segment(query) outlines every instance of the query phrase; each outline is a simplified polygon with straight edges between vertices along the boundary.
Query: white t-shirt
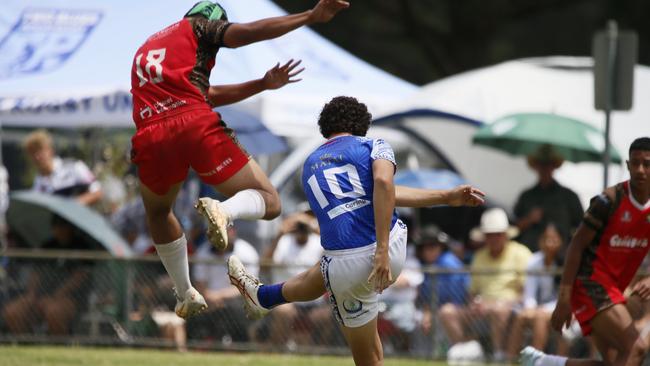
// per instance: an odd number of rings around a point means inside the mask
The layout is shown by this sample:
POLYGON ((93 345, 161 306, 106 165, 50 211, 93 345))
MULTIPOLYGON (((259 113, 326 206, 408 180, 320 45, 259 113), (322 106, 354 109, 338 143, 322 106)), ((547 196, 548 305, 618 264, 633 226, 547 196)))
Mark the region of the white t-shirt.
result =
POLYGON ((219 290, 231 286, 225 261, 232 255, 236 255, 246 267, 251 274, 257 277, 259 272, 259 255, 253 246, 249 243, 242 239, 237 238, 233 244, 233 251, 229 253, 219 254, 213 252, 210 243, 204 242, 198 249, 193 256, 198 259, 222 259, 224 262, 220 264, 199 263, 194 265, 193 270, 193 276, 195 281, 205 282, 208 289, 213 290, 219 290))
POLYGON ((82 185, 88 185, 88 192, 96 192, 101 188, 100 184, 96 179, 94 175, 83 161, 77 160, 63 160, 59 157, 53 157, 53 170, 51 174, 47 176, 41 175, 36 175, 33 186, 33 190, 50 194, 69 188, 82 185))
MULTIPOLYGON (((557 300, 557 287, 555 283, 553 275, 546 275, 530 274, 526 276, 526 281, 524 286, 523 303, 524 308, 533 308, 539 306, 547 306, 554 305, 557 300)), ((555 271, 558 267, 554 264, 547 267, 544 264, 544 254, 540 251, 533 253, 530 259, 527 267, 527 271, 555 271)))
POLYGON ((283 268, 279 267, 273 268, 272 275, 274 283, 285 281, 294 276, 304 271, 318 262, 319 262, 322 256, 323 250, 320 244, 320 236, 313 233, 309 235, 307 243, 302 246, 298 244, 294 235, 290 233, 282 236, 279 240, 275 251, 273 255, 273 263, 288 265, 291 267, 283 268))

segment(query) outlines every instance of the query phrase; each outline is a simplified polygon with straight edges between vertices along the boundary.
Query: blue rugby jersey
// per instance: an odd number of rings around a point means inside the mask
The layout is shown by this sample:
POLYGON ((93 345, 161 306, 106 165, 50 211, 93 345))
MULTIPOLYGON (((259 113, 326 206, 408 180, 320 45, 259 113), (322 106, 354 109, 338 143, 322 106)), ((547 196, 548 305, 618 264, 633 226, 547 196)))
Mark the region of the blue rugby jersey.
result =
MULTIPOLYGON (((316 215, 321 229, 321 244, 325 250, 338 250, 362 247, 376 242, 373 203, 373 181, 372 162, 377 159, 385 159, 396 165, 393 149, 383 139, 372 139, 364 137, 344 135, 330 139, 318 148, 307 158, 303 167, 302 180, 304 190, 312 210, 316 215)), ((391 229, 397 220, 397 214, 394 210, 391 225, 391 229)))

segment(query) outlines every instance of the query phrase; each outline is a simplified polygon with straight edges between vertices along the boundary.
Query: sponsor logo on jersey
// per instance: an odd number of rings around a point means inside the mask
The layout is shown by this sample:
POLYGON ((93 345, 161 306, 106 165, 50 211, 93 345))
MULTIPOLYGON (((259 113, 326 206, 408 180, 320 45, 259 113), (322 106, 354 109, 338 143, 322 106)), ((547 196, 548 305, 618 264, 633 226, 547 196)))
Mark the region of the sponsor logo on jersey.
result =
POLYGON ((610 247, 621 248, 644 248, 648 246, 648 238, 637 238, 630 236, 624 236, 622 237, 617 234, 611 237, 609 243, 610 247))
POLYGON ((153 114, 151 108, 148 106, 145 107, 140 109, 140 118, 144 120, 145 119, 151 117, 153 114))
POLYGON ((351 314, 359 312, 362 310, 362 302, 356 299, 345 299, 343 302, 343 307, 347 312, 351 314))
POLYGON ((219 172, 232 163, 233 159, 230 157, 228 157, 219 165, 215 168, 210 171, 203 173, 197 173, 201 176, 211 176, 219 172))
POLYGON ((624 211, 622 216, 621 217, 621 222, 627 223, 632 221, 632 216, 630 212, 626 210, 627 211, 624 211))
POLYGON ((157 114, 167 111, 172 110, 179 107, 187 104, 188 103, 184 100, 175 100, 171 97, 169 97, 164 100, 160 101, 157 101, 154 103, 155 111, 157 114))
POLYGON ((345 203, 335 207, 327 212, 330 219, 333 219, 338 216, 344 213, 353 211, 371 204, 370 200, 360 199, 356 199, 356 200, 345 203))
POLYGON ((334 155, 330 153, 326 153, 318 157, 319 162, 313 163, 310 167, 312 171, 313 171, 336 164, 342 163, 344 160, 343 154, 334 155))

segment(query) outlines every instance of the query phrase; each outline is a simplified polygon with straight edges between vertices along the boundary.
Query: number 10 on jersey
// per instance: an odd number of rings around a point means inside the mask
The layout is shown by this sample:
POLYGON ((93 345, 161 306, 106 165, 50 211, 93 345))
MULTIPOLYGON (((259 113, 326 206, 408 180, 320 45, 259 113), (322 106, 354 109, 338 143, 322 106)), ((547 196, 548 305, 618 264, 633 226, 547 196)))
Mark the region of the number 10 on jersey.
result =
MULTIPOLYGON (((360 179, 359 174, 356 168, 353 164, 347 164, 342 166, 326 169, 322 172, 326 181, 330 192, 338 199, 349 198, 357 198, 365 195, 365 190, 362 185, 360 179), (338 177, 344 178, 347 177, 348 183, 353 189, 344 193, 339 182, 338 177)), ((319 185, 315 174, 306 180, 321 208, 325 208, 330 204, 323 191, 319 185)))

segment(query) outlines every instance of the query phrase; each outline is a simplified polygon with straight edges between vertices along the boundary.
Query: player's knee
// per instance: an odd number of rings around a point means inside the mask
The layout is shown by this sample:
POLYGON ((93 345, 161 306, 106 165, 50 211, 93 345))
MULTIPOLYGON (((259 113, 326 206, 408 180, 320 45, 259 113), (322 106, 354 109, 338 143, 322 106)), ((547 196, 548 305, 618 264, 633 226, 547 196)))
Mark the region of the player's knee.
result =
POLYGON ((444 319, 449 319, 457 317, 458 311, 455 305, 448 303, 442 306, 439 311, 439 316, 444 319))
POLYGON ((650 349, 650 342, 644 337, 639 336, 632 346, 630 354, 640 359, 641 359, 647 354, 650 349))
POLYGON ((279 216, 281 212, 281 203, 278 192, 274 190, 275 191, 269 192, 265 195, 265 204, 266 206, 264 219, 271 220, 279 216))
POLYGON ((156 222, 166 220, 170 216, 168 215, 172 215, 172 208, 170 207, 165 207, 159 206, 161 207, 148 207, 146 211, 147 219, 151 222, 156 222))

